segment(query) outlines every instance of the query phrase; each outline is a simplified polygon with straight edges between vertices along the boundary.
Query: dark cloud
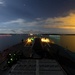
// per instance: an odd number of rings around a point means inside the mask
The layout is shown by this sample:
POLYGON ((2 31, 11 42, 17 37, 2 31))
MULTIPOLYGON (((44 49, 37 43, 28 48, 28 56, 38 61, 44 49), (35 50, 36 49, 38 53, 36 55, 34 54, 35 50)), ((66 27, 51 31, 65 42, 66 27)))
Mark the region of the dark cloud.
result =
MULTIPOLYGON (((52 31, 56 32, 56 30, 50 29, 48 30, 49 26, 51 28, 53 24, 54 27, 58 27, 55 25, 60 25, 60 28, 61 28, 62 23, 63 25, 70 24, 74 25, 74 21, 73 24, 70 20, 68 23, 68 19, 69 21, 71 17, 72 18, 74 19, 75 14, 71 14, 71 13, 75 13, 75 0, 5 0, 4 2, 4 6, 1 6, 2 4, 1 2, 0 6, 0 27, 3 25, 1 24, 2 22, 6 23, 10 23, 5 25, 6 24, 3 24, 7 27, 6 28, 14 30, 19 29, 17 32, 23 31, 24 29, 28 30, 32 30, 31 29, 43 31, 44 29, 45 33, 47 31, 51 31, 54 30, 52 31), (22 28, 23 28, 23 30, 19 30, 22 28), (14 24, 11 22, 15 22, 14 24), (19 23, 21 24, 19 27, 19 23), (44 26, 46 27, 48 28, 44 28, 44 26), (22 26, 25 25, 25 27, 22 26), (64 17, 64 21, 63 19, 64 17)), ((63 30, 61 31, 62 33, 63 31, 63 30)), ((59 30, 57 31, 60 31, 60 29, 59 30)), ((11 31, 14 32, 16 31, 11 31)), ((5 29, 4 30, 5 32, 5 29)))

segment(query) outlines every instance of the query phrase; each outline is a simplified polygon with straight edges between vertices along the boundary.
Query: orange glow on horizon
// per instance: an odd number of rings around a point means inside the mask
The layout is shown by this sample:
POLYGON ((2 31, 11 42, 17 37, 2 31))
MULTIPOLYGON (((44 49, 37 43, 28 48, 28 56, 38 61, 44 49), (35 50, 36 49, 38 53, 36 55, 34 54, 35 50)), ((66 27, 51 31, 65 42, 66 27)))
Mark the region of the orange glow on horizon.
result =
POLYGON ((48 24, 43 27, 47 28, 51 28, 62 29, 75 29, 75 14, 74 13, 70 13, 68 16, 62 17, 49 18, 45 21, 48 23, 48 24), (52 25, 51 26, 51 24, 52 24, 52 25))

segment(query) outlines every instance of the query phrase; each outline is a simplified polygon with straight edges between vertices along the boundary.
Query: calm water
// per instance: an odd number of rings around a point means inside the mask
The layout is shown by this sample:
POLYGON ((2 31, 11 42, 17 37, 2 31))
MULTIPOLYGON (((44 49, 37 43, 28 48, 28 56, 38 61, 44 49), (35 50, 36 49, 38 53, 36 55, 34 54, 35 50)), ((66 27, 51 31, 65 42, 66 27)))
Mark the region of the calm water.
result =
POLYGON ((60 35, 49 35, 50 39, 52 39, 55 43, 60 45, 60 35))
POLYGON ((1 35, 0 36, 0 51, 4 51, 3 50, 12 46, 16 44, 21 42, 22 39, 26 39, 27 37, 27 35, 20 35, 22 34, 18 35, 19 34, 15 35, 7 35, 9 36, 3 35, 5 36, 1 35))

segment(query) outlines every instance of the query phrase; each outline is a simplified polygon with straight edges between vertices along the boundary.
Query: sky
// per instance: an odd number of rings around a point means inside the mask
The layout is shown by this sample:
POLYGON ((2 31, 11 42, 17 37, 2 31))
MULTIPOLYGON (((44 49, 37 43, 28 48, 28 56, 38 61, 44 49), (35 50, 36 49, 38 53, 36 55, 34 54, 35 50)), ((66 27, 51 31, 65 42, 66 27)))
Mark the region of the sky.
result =
POLYGON ((10 33, 15 34, 19 33, 19 34, 23 33, 21 34, 34 33, 41 33, 56 34, 75 34, 75 0, 0 0, 0 34, 5 33, 10 33))

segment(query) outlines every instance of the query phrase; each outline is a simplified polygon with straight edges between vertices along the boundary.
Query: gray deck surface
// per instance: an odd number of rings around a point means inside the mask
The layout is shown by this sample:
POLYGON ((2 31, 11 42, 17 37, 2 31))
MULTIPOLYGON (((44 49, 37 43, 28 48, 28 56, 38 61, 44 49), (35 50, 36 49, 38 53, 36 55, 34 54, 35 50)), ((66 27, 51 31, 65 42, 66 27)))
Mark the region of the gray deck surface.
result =
POLYGON ((36 59, 37 60, 31 59, 27 60, 29 59, 25 60, 26 59, 18 61, 18 63, 12 67, 10 73, 7 75, 67 75, 65 73, 60 66, 55 60, 44 59, 40 60, 36 59))

